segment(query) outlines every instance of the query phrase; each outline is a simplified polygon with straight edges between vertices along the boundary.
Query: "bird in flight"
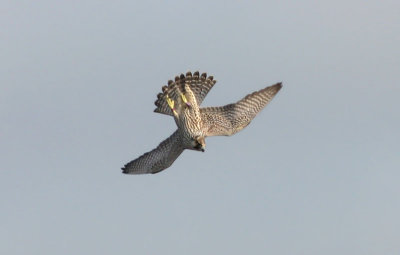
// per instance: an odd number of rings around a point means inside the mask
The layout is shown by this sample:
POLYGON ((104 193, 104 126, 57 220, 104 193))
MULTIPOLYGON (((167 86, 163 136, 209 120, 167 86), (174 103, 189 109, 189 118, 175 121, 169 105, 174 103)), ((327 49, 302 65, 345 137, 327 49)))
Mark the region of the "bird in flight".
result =
POLYGON ((229 136, 234 134, 245 128, 251 121, 272 99, 282 87, 282 83, 277 83, 273 85, 252 93, 237 102, 223 106, 217 107, 199 107, 207 94, 216 83, 212 76, 207 76, 206 72, 201 74, 197 71, 193 73, 189 72, 176 76, 174 81, 168 81, 168 86, 162 86, 162 93, 159 93, 155 102, 156 108, 154 112, 173 116, 178 128, 172 135, 158 145, 158 147, 134 160, 126 164, 122 169, 124 174, 155 174, 169 167, 185 149, 200 151, 205 152, 205 138, 211 136, 229 136))

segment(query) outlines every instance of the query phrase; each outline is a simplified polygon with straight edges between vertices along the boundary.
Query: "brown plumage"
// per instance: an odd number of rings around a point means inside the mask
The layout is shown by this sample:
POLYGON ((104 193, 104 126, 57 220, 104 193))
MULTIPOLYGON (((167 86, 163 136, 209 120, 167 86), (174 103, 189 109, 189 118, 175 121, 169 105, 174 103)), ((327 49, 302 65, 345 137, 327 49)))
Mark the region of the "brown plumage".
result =
POLYGON ((272 99, 282 87, 281 82, 252 93, 235 103, 219 107, 209 107, 199 108, 207 94, 216 83, 212 76, 207 77, 206 73, 201 74, 198 72, 187 72, 186 75, 182 74, 175 77, 175 81, 170 80, 167 86, 162 86, 162 93, 159 93, 155 102, 156 107, 155 112, 173 116, 178 127, 178 130, 160 144, 157 148, 126 164, 122 169, 124 174, 134 174, 157 173, 169 167, 183 151, 185 149, 204 151, 205 146, 205 142, 204 138, 210 136, 229 136, 238 132, 247 126, 251 121, 272 99))

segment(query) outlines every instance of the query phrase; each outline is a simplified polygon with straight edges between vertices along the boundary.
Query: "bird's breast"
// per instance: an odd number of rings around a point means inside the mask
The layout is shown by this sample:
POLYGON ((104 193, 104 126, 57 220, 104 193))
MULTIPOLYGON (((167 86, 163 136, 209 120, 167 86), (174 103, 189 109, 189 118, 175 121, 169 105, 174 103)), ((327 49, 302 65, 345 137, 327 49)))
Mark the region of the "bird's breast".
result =
POLYGON ((179 127, 185 134, 185 136, 191 137, 195 137, 201 135, 202 133, 202 125, 201 118, 199 112, 200 111, 196 111, 193 109, 185 109, 180 119, 179 127))

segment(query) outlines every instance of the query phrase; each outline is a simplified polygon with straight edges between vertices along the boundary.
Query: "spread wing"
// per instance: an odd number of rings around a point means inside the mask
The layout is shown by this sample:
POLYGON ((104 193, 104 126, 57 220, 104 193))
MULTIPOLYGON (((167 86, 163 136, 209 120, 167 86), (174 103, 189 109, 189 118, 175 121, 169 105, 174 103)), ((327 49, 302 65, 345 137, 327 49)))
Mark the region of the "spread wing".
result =
POLYGON ((124 174, 145 174, 150 173, 154 174, 159 172, 169 167, 178 157, 182 153, 184 149, 181 144, 179 132, 175 131, 171 136, 159 144, 157 148, 156 148, 151 151, 144 154, 138 158, 126 164, 122 169, 124 174))
POLYGON ((175 77, 175 81, 170 80, 168 83, 168 86, 163 86, 162 89, 163 93, 159 93, 155 102, 156 108, 153 112, 156 112, 173 116, 173 114, 166 101, 167 94, 170 98, 175 99, 179 97, 179 94, 185 91, 185 84, 188 84, 190 89, 193 93, 196 99, 197 104, 200 105, 208 93, 217 81, 213 79, 213 76, 207 76, 206 72, 200 75, 198 71, 192 73, 187 71, 186 76, 183 74, 175 77))
POLYGON ((206 107, 200 109, 201 116, 204 128, 206 131, 206 136, 220 136, 222 135, 227 136, 235 134, 247 126, 251 121, 272 99, 282 87, 281 82, 274 85, 252 93, 248 95, 236 103, 218 107, 206 107))

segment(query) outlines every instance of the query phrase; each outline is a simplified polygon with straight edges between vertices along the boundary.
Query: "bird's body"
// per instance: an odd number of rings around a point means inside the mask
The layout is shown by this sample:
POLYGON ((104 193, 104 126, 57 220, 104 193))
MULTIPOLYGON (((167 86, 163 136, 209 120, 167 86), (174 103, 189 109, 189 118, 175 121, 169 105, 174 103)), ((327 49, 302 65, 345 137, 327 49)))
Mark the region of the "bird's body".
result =
POLYGON ((178 114, 174 115, 175 120, 182 137, 183 143, 183 147, 186 149, 192 149, 191 141, 197 137, 201 137, 204 136, 203 127, 200 113, 200 109, 195 98, 191 90, 187 85, 186 92, 183 94, 188 102, 186 104, 180 97, 180 101, 177 112, 178 114))
POLYGON ((170 137, 165 140, 155 149, 128 163, 122 168, 123 173, 130 174, 158 173, 171 165, 184 149, 190 149, 204 152, 205 146, 205 137, 224 135, 229 136, 238 132, 247 126, 251 121, 266 105, 282 87, 281 82, 248 95, 236 103, 227 105, 220 107, 211 107, 199 108, 202 102, 209 91, 213 87, 216 82, 211 75, 209 77, 204 73, 200 76, 198 72, 193 73, 189 72, 185 75, 175 76, 175 81, 170 80, 167 86, 163 86, 162 91, 164 92, 158 94, 155 104, 157 106, 155 112, 173 116, 178 128, 170 137))

